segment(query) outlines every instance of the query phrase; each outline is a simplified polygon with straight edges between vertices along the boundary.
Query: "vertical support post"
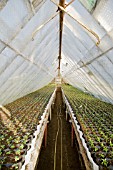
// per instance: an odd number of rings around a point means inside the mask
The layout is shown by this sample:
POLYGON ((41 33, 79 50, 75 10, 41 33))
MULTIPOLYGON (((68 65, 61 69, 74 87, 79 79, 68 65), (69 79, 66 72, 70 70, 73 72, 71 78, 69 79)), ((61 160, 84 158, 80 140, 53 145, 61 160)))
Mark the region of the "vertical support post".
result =
POLYGON ((46 126, 45 130, 44 134, 45 132, 44 137, 44 143, 46 149, 47 143, 47 124, 46 126))
POLYGON ((71 133, 71 145, 73 148, 74 142, 74 129, 72 124, 71 133))

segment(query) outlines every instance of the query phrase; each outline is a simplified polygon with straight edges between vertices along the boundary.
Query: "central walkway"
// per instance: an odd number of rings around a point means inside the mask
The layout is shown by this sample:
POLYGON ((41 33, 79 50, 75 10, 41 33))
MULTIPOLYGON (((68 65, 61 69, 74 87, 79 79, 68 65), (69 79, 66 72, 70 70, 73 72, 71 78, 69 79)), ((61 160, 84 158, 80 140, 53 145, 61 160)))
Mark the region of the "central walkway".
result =
POLYGON ((78 151, 77 150, 76 145, 73 147, 71 147, 71 128, 70 123, 66 121, 65 116, 65 111, 62 98, 62 94, 60 89, 58 89, 56 94, 56 98, 55 102, 54 107, 52 110, 52 119, 48 126, 47 146, 47 147, 42 146, 42 148, 39 159, 38 165, 36 169, 39 170, 85 170, 84 166, 81 167, 81 162, 79 159, 78 151))

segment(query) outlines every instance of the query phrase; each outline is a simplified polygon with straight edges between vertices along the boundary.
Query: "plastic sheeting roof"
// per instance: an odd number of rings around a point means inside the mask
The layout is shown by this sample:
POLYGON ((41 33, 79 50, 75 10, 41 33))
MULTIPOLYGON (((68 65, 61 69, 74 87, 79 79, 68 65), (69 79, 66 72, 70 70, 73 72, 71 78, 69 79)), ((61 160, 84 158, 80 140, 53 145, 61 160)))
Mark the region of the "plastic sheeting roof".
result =
MULTIPOLYGON (((57 6, 49 0, 2 0, 0 3, 0 104, 5 104, 25 95, 42 87, 49 83, 57 76, 59 45, 59 13, 57 16, 57 6), (36 33, 33 41, 33 32, 35 32, 37 28, 40 28, 36 33), (40 29, 41 24, 44 26, 40 29), (56 17, 52 18, 56 13, 56 17)), ((64 18, 63 36, 62 47, 61 74, 65 81, 82 90, 86 91, 103 100, 108 102, 113 103, 113 18, 113 0, 98 0, 97 2, 93 0, 89 5, 88 0, 86 0, 86 4, 81 0, 76 0, 69 5, 66 9, 72 16, 97 33, 100 38, 100 42, 99 46, 96 46, 96 39, 73 19, 65 13, 64 18)))

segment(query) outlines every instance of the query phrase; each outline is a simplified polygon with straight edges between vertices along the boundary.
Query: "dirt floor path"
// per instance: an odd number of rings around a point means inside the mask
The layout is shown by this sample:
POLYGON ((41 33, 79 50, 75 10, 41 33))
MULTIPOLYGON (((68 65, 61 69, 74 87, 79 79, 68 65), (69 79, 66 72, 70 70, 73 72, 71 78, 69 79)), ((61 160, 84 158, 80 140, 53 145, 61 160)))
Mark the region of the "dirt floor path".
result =
POLYGON ((56 99, 54 107, 52 113, 52 119, 50 123, 48 125, 47 145, 47 147, 42 146, 42 149, 40 154, 39 161, 38 165, 36 169, 39 170, 85 170, 84 166, 82 165, 81 167, 81 165, 76 145, 73 146, 75 147, 71 147, 71 128, 70 123, 66 121, 65 115, 65 111, 63 105, 62 97, 61 92, 62 91, 58 90, 56 95, 56 99))

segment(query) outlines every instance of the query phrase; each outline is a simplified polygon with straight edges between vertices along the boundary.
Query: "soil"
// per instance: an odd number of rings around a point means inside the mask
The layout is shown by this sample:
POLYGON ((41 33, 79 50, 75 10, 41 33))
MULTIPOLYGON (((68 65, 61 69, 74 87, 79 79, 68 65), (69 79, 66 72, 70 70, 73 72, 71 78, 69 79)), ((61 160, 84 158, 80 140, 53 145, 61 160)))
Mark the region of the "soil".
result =
POLYGON ((40 154, 37 167, 36 166, 36 170, 85 170, 85 168, 81 157, 76 139, 75 137, 74 141, 74 145, 72 148, 71 143, 71 123, 68 121, 66 121, 65 111, 65 107, 62 98, 62 94, 60 88, 57 90, 55 103, 52 109, 52 120, 48 123, 47 146, 42 145, 41 153, 40 154), (56 153, 55 150, 55 145, 56 147, 56 153))

